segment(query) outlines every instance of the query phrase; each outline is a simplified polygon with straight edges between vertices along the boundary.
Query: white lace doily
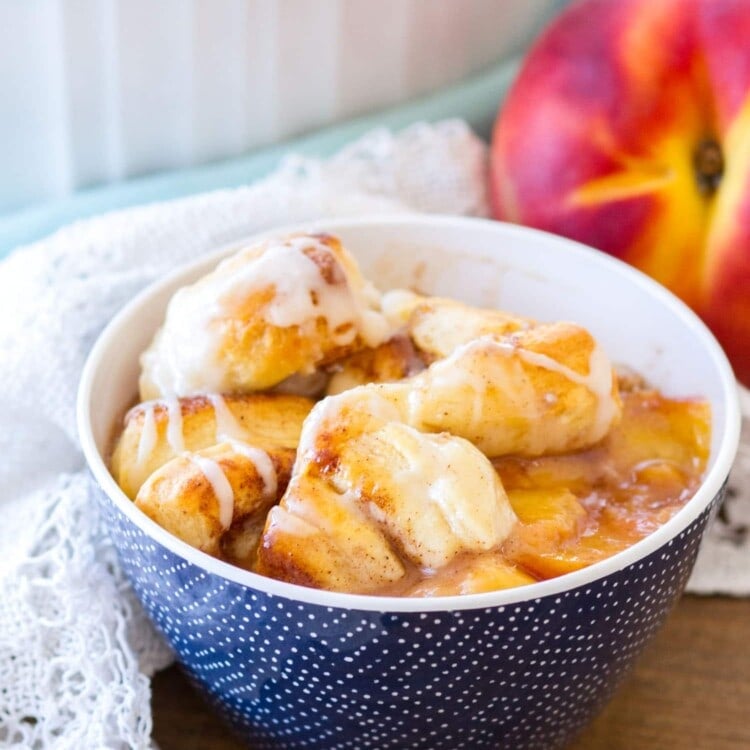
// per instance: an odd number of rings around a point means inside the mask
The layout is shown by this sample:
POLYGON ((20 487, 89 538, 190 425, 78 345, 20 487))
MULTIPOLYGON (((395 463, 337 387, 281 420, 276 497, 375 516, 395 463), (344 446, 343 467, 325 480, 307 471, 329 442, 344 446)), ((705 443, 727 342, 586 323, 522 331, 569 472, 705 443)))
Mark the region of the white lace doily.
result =
POLYGON ((396 137, 386 132, 375 132, 326 161, 289 159, 276 175, 253 186, 115 213, 73 225, 45 240, 16 253, 0 266, 0 425, 0 618, 0 747, 84 750, 91 748, 136 749, 150 747, 151 721, 149 676, 172 658, 145 618, 121 572, 112 547, 100 526, 96 505, 89 501, 87 478, 77 443, 74 412, 77 384, 82 365, 96 335, 117 310, 140 289, 175 266, 223 244, 273 226, 337 215, 411 210, 481 215, 486 212, 485 184, 486 148, 461 122, 448 122, 435 126, 416 126, 396 137))
MULTIPOLYGON (((485 215, 486 147, 460 122, 449 122, 434 126, 417 126, 397 136, 376 131, 327 161, 290 159, 276 175, 253 186, 119 212, 76 224, 15 254, 0 266, 0 425, 0 688, 0 747, 32 749, 148 748, 151 734, 150 675, 170 662, 171 656, 145 618, 119 568, 114 551, 100 525, 96 505, 91 502, 75 429, 74 406, 78 379, 87 352, 100 329, 135 292, 175 266, 216 247, 271 226, 329 216, 367 212, 406 210, 485 215)), ((750 593, 750 549, 746 529, 750 521, 750 460, 747 448, 734 481, 738 489, 712 531, 691 584, 695 590, 750 593)))
POLYGON ((701 546, 697 563, 688 585, 688 590, 704 594, 728 594, 738 596, 750 596, 750 391, 740 387, 741 406, 743 415, 742 432, 738 454, 731 473, 726 498, 707 534, 701 546))

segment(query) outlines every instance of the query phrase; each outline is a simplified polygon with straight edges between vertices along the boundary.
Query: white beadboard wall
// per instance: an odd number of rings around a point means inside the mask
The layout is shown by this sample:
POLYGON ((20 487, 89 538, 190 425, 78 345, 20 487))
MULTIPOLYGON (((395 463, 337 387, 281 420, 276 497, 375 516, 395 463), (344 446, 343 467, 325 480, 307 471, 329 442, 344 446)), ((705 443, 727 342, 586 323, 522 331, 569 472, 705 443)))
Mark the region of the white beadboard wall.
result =
POLYGON ((0 0, 0 213, 39 201, 62 196, 79 188, 141 174, 225 158, 348 117, 402 101, 456 81, 521 50, 557 1, 553 0, 0 0))

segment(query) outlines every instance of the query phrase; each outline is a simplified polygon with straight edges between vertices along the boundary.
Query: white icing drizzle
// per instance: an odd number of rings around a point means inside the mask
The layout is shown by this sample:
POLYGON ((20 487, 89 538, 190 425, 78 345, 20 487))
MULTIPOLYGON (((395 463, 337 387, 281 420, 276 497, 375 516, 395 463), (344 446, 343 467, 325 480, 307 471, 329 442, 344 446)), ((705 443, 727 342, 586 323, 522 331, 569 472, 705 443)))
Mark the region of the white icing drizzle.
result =
POLYGON ((274 290, 273 298, 266 304, 261 313, 266 322, 281 328, 296 326, 307 329, 319 318, 325 319, 329 331, 338 345, 349 344, 360 333, 367 344, 373 346, 382 341, 385 335, 384 319, 379 315, 380 321, 374 321, 367 315, 369 311, 364 289, 360 289, 342 264, 334 256, 334 268, 341 278, 329 284, 322 275, 319 266, 303 251, 312 249, 326 256, 333 256, 333 251, 317 238, 309 236, 290 237, 269 246, 259 256, 237 269, 225 279, 216 296, 214 317, 227 317, 235 307, 254 293, 272 286, 274 290))
MULTIPOLYGON (((561 374, 569 380, 583 386, 597 397, 597 411, 593 429, 594 433, 598 435, 605 433, 617 411, 617 405, 611 394, 612 384, 612 369, 608 359, 602 349, 595 343, 589 357, 588 374, 584 375, 546 355, 504 343, 498 343, 497 347, 508 350, 529 364, 561 374)), ((545 400, 549 403, 549 399, 545 396, 545 400)))
MULTIPOLYGON (((398 402, 401 395, 402 387, 390 384, 360 386, 333 396, 329 396, 318 402, 303 423, 292 477, 305 476, 304 467, 314 454, 320 437, 347 424, 348 439, 352 439, 365 432, 376 430, 389 422, 400 421, 403 415, 398 402)), ((331 527, 331 520, 321 515, 315 503, 310 504, 301 501, 296 494, 294 477, 283 499, 285 513, 278 513, 277 525, 289 533, 296 533, 295 528, 284 524, 290 516, 302 519, 311 528, 328 533, 335 533, 335 529, 331 527)), ((360 508, 356 497, 345 493, 336 495, 336 503, 348 505, 351 512, 363 518, 363 512, 360 508)))
POLYGON ((212 393, 206 396, 213 408, 215 419, 215 437, 217 442, 227 439, 242 440, 247 437, 247 432, 235 417, 228 406, 224 398, 220 394, 212 393))
MULTIPOLYGON (((427 500, 434 505, 447 524, 453 538, 440 540, 436 533, 430 543, 440 547, 441 540, 446 552, 452 548, 454 552, 464 549, 473 550, 488 549, 500 543, 508 534, 515 518, 506 495, 488 459, 469 442, 453 436, 424 434, 406 425, 392 423, 382 432, 407 461, 407 468, 393 474, 404 502, 427 500)), ((415 522, 409 514, 410 524, 415 522)))
POLYGON ((408 392, 407 399, 407 407, 408 417, 407 422, 412 425, 421 425, 421 416, 424 400, 424 382, 422 378, 418 377, 414 379, 412 389, 408 392))
POLYGON ((268 497, 275 496, 278 484, 278 477, 272 461, 268 453, 261 449, 244 442, 247 432, 231 411, 222 395, 213 393, 205 395, 214 408, 215 424, 215 441, 227 443, 239 454, 249 459, 254 465, 264 484, 264 494, 268 497))
POLYGON ((413 389, 409 396, 409 423, 417 427, 429 420, 431 411, 435 408, 436 394, 441 391, 448 396, 460 394, 461 399, 467 404, 466 391, 470 391, 471 407, 468 415, 469 421, 466 427, 468 434, 477 432, 483 423, 485 402, 488 383, 488 373, 482 370, 482 363, 473 361, 474 350, 485 348, 476 341, 472 341, 457 348, 450 357, 436 362, 412 380, 413 389))
POLYGON ((612 387, 613 373, 611 364, 604 350, 596 344, 589 357, 589 388, 598 396, 598 403, 596 431, 602 435, 606 433, 618 414, 618 403, 612 395, 612 387))
POLYGON ((215 418, 215 438, 217 442, 226 442, 238 453, 249 459, 254 465, 264 484, 264 493, 268 498, 276 495, 278 484, 278 477, 273 463, 268 453, 261 449, 244 442, 247 432, 233 414, 223 397, 219 394, 207 394, 207 398, 213 406, 215 418))
POLYGON ((317 403, 304 421, 297 450, 298 462, 314 449, 319 436, 344 424, 350 425, 349 436, 353 437, 366 431, 376 430, 388 422, 403 420, 409 386, 398 384, 370 384, 356 387, 338 394, 326 397, 317 403))
POLYGON ((228 529, 231 525, 234 509, 234 492, 220 465, 211 459, 195 454, 190 454, 189 458, 201 471, 211 485, 219 507, 219 521, 224 529, 228 529))
POLYGON ((462 425, 460 433, 488 450, 504 452, 515 448, 510 445, 504 445, 501 436, 492 437, 488 432, 494 426, 496 405, 487 399, 487 390, 490 386, 502 394, 504 414, 522 418, 526 424, 524 436, 524 449, 532 453, 541 453, 564 438, 564 432, 558 433, 547 417, 550 408, 561 394, 553 390, 540 393, 532 372, 526 365, 559 373, 568 380, 589 390, 596 399, 589 437, 595 442, 606 434, 618 412, 618 403, 612 392, 612 369, 604 351, 595 343, 589 355, 588 372, 583 374, 546 355, 525 349, 519 342, 489 334, 470 341, 456 348, 451 355, 434 363, 425 371, 412 379, 412 390, 407 397, 408 423, 421 429, 432 429, 439 424, 462 425))
POLYGON ((559 373, 569 380, 586 387, 593 391, 594 389, 591 383, 591 373, 584 375, 563 364, 547 355, 529 350, 519 346, 504 342, 496 342, 496 348, 504 352, 510 356, 517 356, 527 363, 540 368, 559 373))
POLYGON ((261 449, 238 440, 231 439, 227 441, 237 453, 249 459, 254 465, 264 484, 264 495, 267 497, 275 497, 278 489, 278 476, 272 460, 267 452, 261 449))
POLYGON ((167 432, 166 430, 167 441, 175 453, 182 453, 185 449, 183 431, 183 422, 181 405, 178 398, 169 398, 164 402, 167 410, 167 432))
MULTIPOLYGON (((468 383, 474 392, 484 394, 487 386, 486 380, 476 373, 471 373, 461 366, 463 359, 474 350, 491 349, 502 353, 509 358, 515 357, 530 365, 558 373, 567 379, 586 388, 597 397, 598 405, 594 431, 598 433, 606 430, 617 412, 617 405, 611 394, 612 384, 612 369, 606 354, 595 341, 589 356, 588 371, 586 375, 578 372, 547 355, 532 351, 510 341, 498 339, 492 336, 483 336, 460 347, 448 358, 439 362, 426 372, 440 373, 441 380, 452 380, 455 386, 468 383)), ((547 393, 542 397, 547 404, 555 403, 557 396, 553 393, 547 393)), ((472 410, 476 414, 476 404, 472 410)))
MULTIPOLYGON (((325 319, 330 336, 337 345, 350 344, 359 334, 367 346, 376 346, 388 338, 392 327, 377 309, 380 296, 376 289, 363 280, 354 264, 345 256, 337 257, 332 249, 313 236, 298 236, 246 250, 222 262, 215 271, 191 286, 178 290, 169 305, 165 324, 141 359, 145 377, 160 393, 181 395, 209 391, 226 391, 231 385, 221 354, 225 328, 221 322, 236 317, 245 300, 257 293, 273 288, 273 297, 257 312, 268 324, 283 328, 299 325, 304 335, 315 335, 316 320, 325 319), (338 276, 334 283, 327 282, 317 264, 303 251, 310 250, 332 258, 334 271, 338 276)), ((309 372, 314 371, 315 361, 309 363, 309 372)))
POLYGON ((139 438, 136 462, 139 467, 143 465, 151 454, 157 442, 157 433, 153 402, 147 402, 142 404, 143 412, 143 423, 139 438))

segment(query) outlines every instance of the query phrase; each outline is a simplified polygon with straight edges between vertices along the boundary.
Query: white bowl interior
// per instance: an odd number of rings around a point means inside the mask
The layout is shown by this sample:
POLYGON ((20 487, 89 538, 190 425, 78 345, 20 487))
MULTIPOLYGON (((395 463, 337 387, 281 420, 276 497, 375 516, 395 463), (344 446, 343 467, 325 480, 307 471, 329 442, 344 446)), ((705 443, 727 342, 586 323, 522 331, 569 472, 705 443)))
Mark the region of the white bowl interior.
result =
MULTIPOLYGON (((623 566, 656 548, 681 530, 706 507, 726 477, 736 450, 739 432, 739 413, 736 384, 725 355, 701 321, 671 294, 640 273, 600 253, 552 235, 496 222, 440 217, 401 217, 330 221, 313 228, 338 234, 362 266, 363 272, 383 290, 404 286, 486 307, 498 307, 542 320, 571 320, 588 327, 614 361, 635 369, 669 396, 702 396, 711 402, 713 424, 710 466, 703 487, 680 513, 655 534, 609 560, 565 577, 506 592, 494 592, 501 599, 521 599, 581 583, 623 566)), ((82 380, 79 402, 79 427, 89 463, 103 488, 144 528, 192 560, 197 555, 204 565, 219 567, 222 574, 257 585, 259 577, 211 559, 166 534, 138 512, 113 483, 102 462, 120 418, 134 400, 139 369, 138 358, 162 320, 168 300, 177 288, 200 277, 231 250, 226 248, 181 271, 141 294, 112 321, 92 352, 82 380)), ((332 596, 385 603, 383 598, 325 594, 332 596)), ((460 597, 465 606, 475 597, 460 597)), ((279 584, 299 591, 301 587, 279 584)))

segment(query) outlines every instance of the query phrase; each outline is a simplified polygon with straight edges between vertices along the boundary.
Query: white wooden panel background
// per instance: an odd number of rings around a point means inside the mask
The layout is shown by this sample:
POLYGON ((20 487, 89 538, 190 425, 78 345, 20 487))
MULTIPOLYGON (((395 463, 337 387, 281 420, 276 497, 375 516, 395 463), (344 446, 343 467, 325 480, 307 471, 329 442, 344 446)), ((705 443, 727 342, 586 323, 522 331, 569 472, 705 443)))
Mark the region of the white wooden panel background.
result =
POLYGON ((459 80, 520 50, 556 2, 549 0, 0 0, 0 213, 69 193, 79 188, 141 174, 225 158, 330 123, 405 100, 459 80))

